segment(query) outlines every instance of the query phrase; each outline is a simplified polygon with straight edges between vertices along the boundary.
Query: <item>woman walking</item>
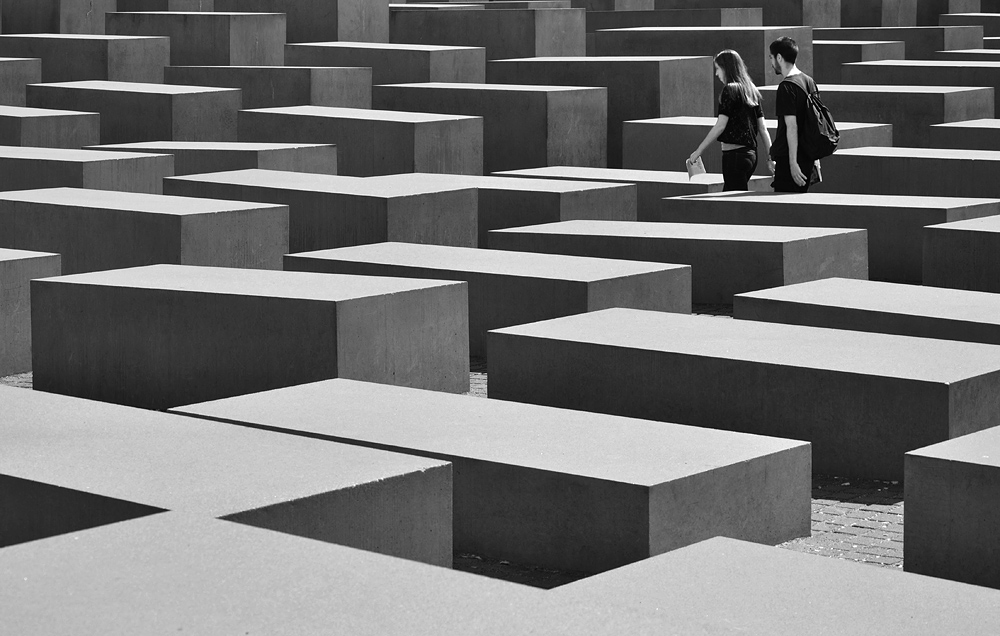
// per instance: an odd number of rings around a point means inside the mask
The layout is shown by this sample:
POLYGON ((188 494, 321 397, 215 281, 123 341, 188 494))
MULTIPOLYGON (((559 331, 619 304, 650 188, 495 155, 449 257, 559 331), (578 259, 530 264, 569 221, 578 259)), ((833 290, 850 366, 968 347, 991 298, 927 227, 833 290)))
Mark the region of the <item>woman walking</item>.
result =
MULTIPOLYGON (((718 120, 695 151, 689 156, 688 163, 694 163, 709 145, 717 140, 721 142, 722 156, 722 172, 724 179, 724 190, 747 190, 749 180, 757 168, 757 138, 763 145, 764 157, 768 156, 771 140, 765 124, 761 104, 761 96, 757 88, 750 79, 744 62, 736 51, 727 49, 720 52, 714 57, 715 75, 724 85, 720 99, 718 120)), ((773 162, 768 161, 769 171, 774 172, 773 162)))

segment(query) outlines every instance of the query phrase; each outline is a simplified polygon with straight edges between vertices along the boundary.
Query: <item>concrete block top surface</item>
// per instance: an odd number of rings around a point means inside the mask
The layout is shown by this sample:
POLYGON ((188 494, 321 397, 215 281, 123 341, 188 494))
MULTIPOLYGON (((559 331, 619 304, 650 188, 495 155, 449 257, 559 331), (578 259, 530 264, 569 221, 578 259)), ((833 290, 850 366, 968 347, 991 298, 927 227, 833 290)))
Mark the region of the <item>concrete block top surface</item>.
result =
MULTIPOLYGON (((687 172, 652 170, 605 168, 564 166, 551 166, 546 167, 507 171, 493 173, 493 176, 504 177, 532 176, 545 177, 551 177, 555 179, 588 179, 593 181, 636 182, 675 184, 688 184, 691 180, 687 172)), ((724 182, 722 175, 708 173, 699 177, 698 183, 705 185, 724 182)))
POLYGON ((785 29, 795 29, 803 27, 794 25, 778 26, 764 25, 766 26, 658 26, 636 27, 600 30, 597 32, 610 31, 653 32, 662 32, 666 33, 675 32, 704 32, 711 33, 740 32, 758 32, 762 33, 778 31, 785 29))
POLYGON ((880 376, 936 383, 950 383, 1000 370, 1000 346, 833 329, 737 320, 706 320, 702 317, 640 310, 614 308, 497 330, 490 332, 661 352, 865 375, 880 376))
POLYGON ((956 221, 928 226, 927 227, 938 229, 948 229, 977 232, 1000 233, 1000 217, 996 216, 989 216, 985 217, 956 221))
POLYGON ((293 255, 302 258, 344 260, 377 264, 409 266, 441 271, 507 275, 528 278, 590 282, 661 271, 682 269, 689 266, 587 257, 409 243, 386 242, 300 253, 293 255))
POLYGON ((222 516, 386 478, 391 473, 421 471, 444 462, 328 443, 158 412, 9 387, 0 387, 0 430, 5 443, 0 448, 0 474, 93 493, 157 507, 222 516))
POLYGON ((949 122, 938 124, 934 124, 934 127, 957 128, 991 129, 1000 129, 1000 119, 977 119, 975 120, 968 120, 956 122, 949 122))
POLYGON ((855 46, 860 46, 878 44, 894 44, 900 41, 898 40, 846 40, 826 39, 818 40, 814 38, 812 42, 813 46, 820 45, 832 45, 855 46))
POLYGON ((65 110, 25 107, 0 105, 0 117, 16 117, 20 118, 79 115, 88 114, 92 115, 97 113, 82 111, 69 111, 65 110))
POLYGON ((385 87, 416 88, 430 89, 443 89, 469 91, 514 92, 536 92, 543 93, 601 89, 606 91, 606 87, 572 86, 508 84, 464 83, 430 82, 425 83, 414 83, 379 85, 385 87))
POLYGON ((498 190, 558 193, 580 192, 589 190, 622 187, 622 183, 611 183, 595 181, 577 181, 554 179, 528 179, 512 177, 424 173, 408 173, 404 174, 370 177, 366 179, 376 185, 395 183, 423 183, 435 188, 442 185, 449 185, 453 187, 472 187, 485 190, 498 190))
POLYGON ((796 193, 780 193, 724 192, 681 196, 677 198, 709 201, 732 200, 734 205, 745 203, 776 205, 797 205, 804 204, 811 205, 904 208, 944 210, 968 206, 997 203, 998 199, 980 198, 902 195, 898 196, 886 195, 871 195, 844 193, 822 193, 818 192, 796 193))
POLYGON ((243 111, 251 113, 267 113, 291 115, 314 117, 323 117, 406 123, 418 123, 476 119, 482 119, 475 116, 453 115, 430 113, 353 108, 314 106, 295 106, 255 109, 250 109, 243 111))
POLYGON ((88 90, 154 94, 181 95, 181 94, 204 93, 231 92, 240 89, 197 86, 114 81, 102 80, 83 80, 75 81, 54 83, 34 84, 38 86, 60 88, 71 88, 88 90))
POLYGON ((383 447, 408 448, 444 456, 469 458, 628 483, 652 485, 806 444, 805 442, 629 418, 495 400, 475 400, 452 394, 340 379, 336 379, 178 408, 179 412, 317 434, 334 438, 361 440, 383 447))
POLYGON ((56 254, 51 253, 7 248, 0 248, 0 261, 14 261, 35 258, 55 256, 56 254))
POLYGON ((592 236, 680 239, 766 243, 783 243, 861 231, 835 228, 709 224, 626 221, 599 221, 575 220, 490 231, 494 232, 592 236))
POLYGON ((471 50, 482 50, 484 47, 478 47, 424 44, 389 43, 365 42, 346 42, 334 41, 332 42, 322 42, 300 43, 285 45, 291 47, 365 49, 393 51, 406 51, 429 52, 471 50))
POLYGON ((927 68, 973 68, 1000 69, 1000 58, 996 61, 984 60, 909 60, 890 59, 886 60, 880 60, 845 63, 845 66, 892 67, 927 68))
POLYGON ((173 141, 165 140, 161 141, 140 142, 117 144, 108 144, 85 148, 118 149, 125 151, 161 151, 165 152, 176 151, 203 150, 255 151, 282 150, 301 148, 309 148, 330 147, 332 144, 288 143, 249 142, 193 141, 173 141))
POLYGON ((1000 295, 993 293, 872 281, 859 279, 829 278, 752 292, 742 293, 739 297, 764 299, 868 311, 934 318, 1000 326, 1000 295))
MULTIPOLYGON (((983 90, 984 87, 957 86, 908 85, 849 84, 818 84, 819 93, 880 93, 903 94, 950 94, 983 90)), ((777 90, 777 85, 757 87, 763 92, 773 92, 777 90)))
POLYGON ((554 63, 584 64, 596 62, 601 63, 627 63, 632 64, 636 63, 649 62, 655 63, 668 61, 698 59, 706 56, 588 56, 584 57, 576 56, 569 56, 565 57, 550 57, 516 58, 496 60, 490 62, 554 63))
POLYGON ((140 267, 63 276, 44 279, 49 282, 90 285, 106 287, 124 287, 198 293, 240 295, 273 298, 314 300, 332 302, 411 291, 449 285, 466 285, 462 282, 416 279, 261 270, 173 265, 152 265, 140 267))
POLYGON ((0 192, 0 208, 3 202, 22 202, 71 207, 126 211, 175 216, 183 216, 245 210, 257 210, 265 208, 281 208, 285 206, 278 205, 163 195, 117 191, 84 189, 64 187, 32 190, 0 192))
POLYGON ((894 147, 886 146, 882 147, 874 146, 838 150, 836 156, 843 156, 895 157, 921 159, 958 159, 988 161, 1000 161, 1000 151, 938 148, 894 147))
POLYGON ((606 607, 628 607, 660 616, 675 634, 729 633, 766 634, 773 636, 799 636, 805 633, 827 636, 881 632, 919 636, 987 634, 993 632, 1000 619, 1000 591, 830 558, 816 558, 812 555, 721 537, 717 537, 552 590, 547 593, 558 598, 606 607))
POLYGON ((168 38, 164 36, 138 35, 85 34, 81 33, 34 33, 32 34, 4 34, 0 35, 0 43, 5 39, 11 39, 34 40, 38 39, 65 40, 69 41, 76 40, 114 41, 119 40, 163 40, 168 38))
POLYGON ((170 156, 145 153, 111 152, 98 151, 94 150, 32 147, 28 146, 0 146, 0 159, 46 160, 67 162, 86 163, 97 161, 110 161, 130 159, 144 159, 157 156, 170 156))
POLYGON ((994 427, 921 448, 910 451, 906 455, 912 455, 995 468, 1000 468, 1000 427, 994 427))
POLYGON ((195 18, 210 17, 253 16, 284 16, 287 14, 281 13, 250 12, 198 11, 193 12, 177 11, 145 11, 143 12, 107 12, 107 14, 122 15, 152 15, 175 16, 188 19, 195 18))
POLYGON ((412 179, 378 180, 359 177, 258 169, 241 170, 169 177, 175 181, 214 183, 322 193, 341 194, 379 198, 386 198, 470 189, 475 186, 453 178, 458 175, 444 175, 440 181, 424 181, 412 179))

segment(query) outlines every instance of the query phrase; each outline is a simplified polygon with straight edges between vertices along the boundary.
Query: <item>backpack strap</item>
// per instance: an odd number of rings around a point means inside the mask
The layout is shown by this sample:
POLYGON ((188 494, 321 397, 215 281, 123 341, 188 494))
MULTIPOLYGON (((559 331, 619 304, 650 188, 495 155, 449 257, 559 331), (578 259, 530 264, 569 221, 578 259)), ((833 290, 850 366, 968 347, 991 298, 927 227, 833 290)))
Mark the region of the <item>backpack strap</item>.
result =
POLYGON ((799 73, 790 77, 786 77, 781 81, 787 82, 799 88, 808 96, 818 92, 818 88, 813 80, 807 82, 805 74, 799 73))

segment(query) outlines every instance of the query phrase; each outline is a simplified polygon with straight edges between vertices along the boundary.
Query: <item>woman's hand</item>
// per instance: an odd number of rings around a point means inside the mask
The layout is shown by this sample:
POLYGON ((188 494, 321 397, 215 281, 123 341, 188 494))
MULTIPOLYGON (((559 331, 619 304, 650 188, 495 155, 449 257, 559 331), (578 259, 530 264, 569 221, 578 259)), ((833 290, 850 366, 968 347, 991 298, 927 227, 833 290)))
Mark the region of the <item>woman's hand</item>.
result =
POLYGON ((776 167, 776 162, 773 160, 769 160, 765 163, 767 163, 767 167, 771 175, 774 176, 776 167))
POLYGON ((689 164, 694 164, 700 156, 700 155, 701 154, 696 151, 691 154, 687 160, 688 165, 689 164))

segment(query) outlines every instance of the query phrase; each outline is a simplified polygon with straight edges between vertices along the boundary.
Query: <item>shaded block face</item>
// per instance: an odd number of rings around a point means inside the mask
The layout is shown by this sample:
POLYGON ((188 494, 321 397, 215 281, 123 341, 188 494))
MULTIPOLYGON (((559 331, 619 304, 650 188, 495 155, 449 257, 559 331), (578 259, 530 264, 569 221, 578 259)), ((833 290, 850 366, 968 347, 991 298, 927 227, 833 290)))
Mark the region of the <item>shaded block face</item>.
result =
POLYGON ((401 243, 379 244, 287 255, 284 270, 466 281, 469 286, 470 353, 474 356, 486 356, 486 334, 487 330, 616 306, 684 313, 690 313, 690 268, 685 266, 657 265, 613 260, 401 243))
POLYGON ((728 26, 762 26, 762 12, 760 8, 686 8, 684 9, 650 10, 588 10, 586 17, 586 28, 588 35, 598 30, 622 28, 645 27, 699 26, 707 27, 728 26))
POLYGON ((434 114, 309 106, 239 111, 237 116, 239 141, 329 143, 338 145, 338 170, 342 175, 365 176, 414 172, 433 172, 459 174, 483 174, 483 120, 479 117, 454 116, 434 114))
POLYGON ((16 58, 0 57, 0 104, 5 105, 22 107, 26 106, 26 85, 41 81, 42 65, 40 59, 16 58))
POLYGON ((805 443, 492 400, 471 400, 439 393, 342 380, 334 380, 180 408, 178 412, 312 437, 444 459, 455 464, 455 549, 520 562, 592 572, 601 571, 698 541, 701 537, 723 534, 769 543, 808 532, 809 446, 805 443))
POLYGON ((131 192, 162 193, 162 178, 173 175, 173 157, 168 155, 127 153, 107 153, 85 150, 0 146, 0 191, 61 187, 72 187, 103 190, 117 190, 131 192))
MULTIPOLYGON (((4 376, 31 371, 30 279, 61 275, 61 258, 59 254, 51 254, 20 250, 0 248, 0 373, 4 376)), ((4 541, 1 531, 0 542, 4 541)))
POLYGON ((392 84, 418 82, 485 82, 485 48, 473 47, 403 44, 386 44, 355 42, 313 42, 301 44, 290 44, 285 46, 285 63, 290 66, 371 67, 373 84, 392 84))
POLYGON ((31 85, 28 89, 30 106, 41 108, 57 108, 101 113, 101 143, 123 143, 158 140, 214 141, 236 141, 236 112, 241 108, 240 90, 125 82, 90 81, 31 85))
POLYGON ((827 279, 778 288, 737 295, 734 300, 734 317, 740 319, 902 335, 1000 345, 1000 300, 994 294, 860 280, 840 279, 827 279))
POLYGON ((162 408, 340 376, 456 392, 468 391, 468 315, 466 286, 459 283, 422 282, 408 280, 184 266, 160 265, 47 279, 32 283, 32 331, 36 334, 33 355, 35 389, 149 408, 162 408))
POLYGON ((478 195, 473 186, 457 184, 388 184, 351 177, 335 177, 273 171, 249 170, 229 173, 214 173, 164 180, 166 191, 171 194, 222 199, 279 203, 289 206, 289 251, 298 252, 389 241, 475 247, 478 233, 478 195))
POLYGON ((261 269, 281 269, 282 255, 288 251, 288 211, 286 206, 238 203, 134 193, 59 188, 0 194, 0 246, 57 252, 63 256, 63 273, 69 274, 163 263, 261 269))
POLYGON ((905 571, 1000 589, 1000 572, 995 565, 1000 551, 995 530, 1000 519, 993 503, 1000 491, 1000 467, 997 463, 1000 446, 999 430, 995 428, 912 451, 906 455, 905 493, 907 510, 904 549, 904 567, 905 571))
POLYGON ((170 38, 170 65, 281 65, 283 61, 283 47, 285 43, 286 17, 281 13, 150 12, 109 12, 106 16, 106 29, 108 34, 138 36, 166 36, 170 38))
POLYGON ((488 335, 490 358, 489 397, 807 440, 813 443, 813 472, 898 480, 903 474, 903 454, 909 450, 995 425, 998 394, 992 387, 1000 380, 999 347, 991 345, 736 320, 718 321, 667 313, 622 309, 607 310, 492 331, 488 335))
POLYGON ((246 525, 448 566, 452 560, 451 466, 444 462, 324 442, 38 392, 2 387, 4 409, 2 461, 0 499, 8 512, 0 522, 1 545, 28 541, 170 510, 204 518, 222 518, 246 525))
POLYGON ((842 77, 842 65, 854 62, 888 59, 905 59, 905 43, 901 41, 883 41, 813 40, 814 66, 814 77, 825 83, 844 83, 842 77))
POLYGON ((567 9, 513 9, 498 11, 476 11, 462 10, 452 11, 428 10, 394 11, 390 16, 390 42, 398 43, 485 47, 487 60, 524 57, 563 56, 586 56, 585 10, 581 8, 567 9))
POLYGON ((169 84, 241 88, 242 108, 249 109, 303 105, 311 105, 353 108, 371 108, 372 72, 366 68, 323 68, 264 66, 173 66, 165 69, 165 81, 169 84))
POLYGON ((0 5, 0 15, 4 33, 64 33, 101 34, 105 33, 104 14, 117 9, 116 0, 41 0, 30 2, 17 2, 13 0, 7 0, 0 5))
POLYGON ((607 161, 608 90, 604 88, 591 88, 517 85, 428 83, 373 87, 373 104, 378 108, 395 110, 481 116, 483 120, 484 172, 553 165, 562 165, 604 167, 607 161))
POLYGON ((287 42, 325 42, 335 40, 369 42, 389 42, 389 4, 387 0, 214 0, 214 11, 259 12, 287 14, 287 42))
MULTIPOLYGON (((982 48, 982 27, 976 26, 947 27, 937 26, 936 16, 932 26, 904 27, 885 27, 815 28, 812 33, 813 40, 904 41, 906 54, 909 59, 930 59, 936 51, 959 49, 982 48)), ((918 5, 918 24, 922 24, 920 15, 921 11, 918 5)), ((947 13, 946 9, 938 13, 947 13)))
POLYGON ((924 284, 939 287, 990 292, 1000 292, 1000 256, 996 250, 1000 244, 1000 225, 993 216, 985 218, 947 223, 926 227, 923 236, 923 267, 924 284))
MULTIPOLYGON (((1000 88, 1000 57, 994 61, 895 60, 852 63, 843 67, 842 76, 845 84, 910 85, 968 86, 973 87, 992 87, 994 91, 994 113, 985 117, 997 116, 996 105, 996 95, 1000 88)), ((962 116, 962 120, 976 118, 962 116)))
MULTIPOLYGON (((746 8, 762 8, 764 25, 810 25, 816 27, 840 27, 840 0, 767 0, 763 2, 759 0, 706 0, 698 3, 698 8, 727 8, 731 7, 746 8)), ((657 0, 656 9, 690 9, 692 5, 686 0, 657 0)), ((803 40, 791 35, 801 46, 803 40)))
POLYGON ((707 196, 690 196, 663 202, 648 220, 677 223, 711 223, 852 228, 866 229, 868 236, 869 275, 873 279, 896 282, 919 283, 923 278, 924 226, 1000 214, 1000 200, 947 197, 893 196, 817 193, 801 194, 770 194, 736 193, 707 196))
POLYGON ((823 160, 824 182, 820 189, 833 192, 910 195, 923 196, 1000 198, 1000 182, 995 178, 1000 165, 1000 151, 911 148, 858 148, 838 152, 823 160))
POLYGON ((283 144, 279 143, 155 141, 95 146, 88 149, 118 152, 129 152, 174 155, 174 175, 180 175, 250 169, 259 169, 329 174, 337 174, 337 157, 336 146, 327 144, 283 144))
POLYGON ((41 79, 28 83, 91 80, 102 80, 159 83, 163 81, 163 68, 169 64, 170 40, 164 37, 143 37, 79 35, 60 33, 41 33, 12 35, 7 30, 0 38, 0 56, 41 58, 41 79))
POLYGON ((0 145, 67 148, 77 149, 100 142, 100 115, 96 113, 0 106, 0 145))
POLYGON ((730 303, 735 293, 836 276, 867 279, 867 239, 865 231, 782 227, 629 222, 569 221, 536 226, 492 231, 489 237, 489 248, 497 249, 686 264, 692 266, 692 300, 696 303, 730 303))
POLYGON ((992 13, 951 13, 941 15, 938 23, 942 26, 982 26, 985 37, 995 37, 1000 36, 1000 14, 992 13))
POLYGON ((840 0, 841 17, 840 22, 840 27, 911 27, 916 25, 918 0, 840 0))
POLYGON ((686 114, 712 115, 713 109, 712 63, 707 57, 669 58, 591 57, 587 58, 543 58, 491 61, 488 66, 487 79, 492 83, 607 87, 607 137, 608 143, 607 166, 622 167, 622 121, 686 114))

